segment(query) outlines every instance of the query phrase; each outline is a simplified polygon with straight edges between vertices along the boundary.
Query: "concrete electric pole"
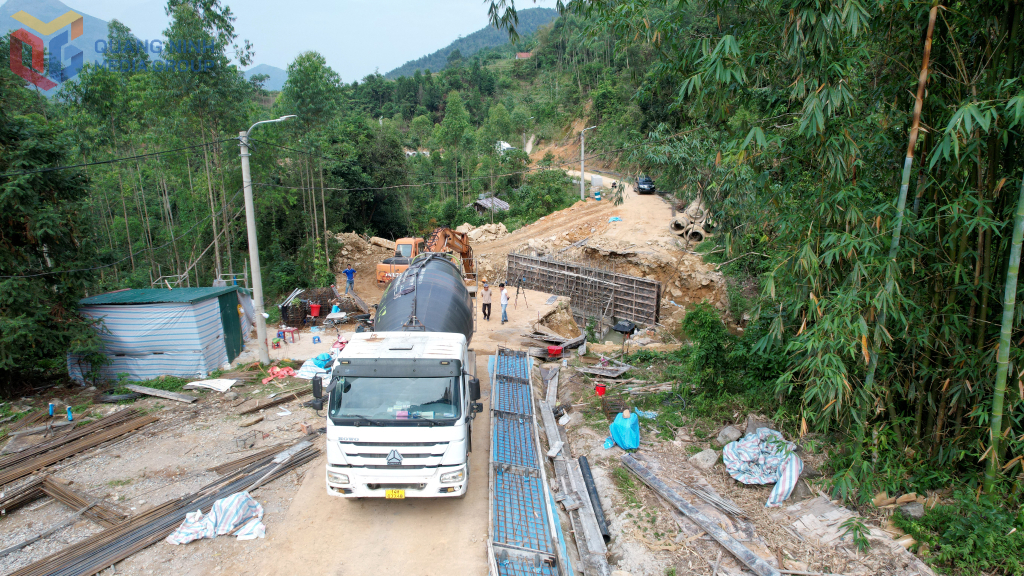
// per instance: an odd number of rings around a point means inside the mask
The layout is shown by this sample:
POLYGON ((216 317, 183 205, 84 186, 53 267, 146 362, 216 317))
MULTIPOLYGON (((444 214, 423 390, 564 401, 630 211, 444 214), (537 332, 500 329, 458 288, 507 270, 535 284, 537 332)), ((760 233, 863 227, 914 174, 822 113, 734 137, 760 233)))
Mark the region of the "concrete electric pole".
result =
POLYGON ((250 132, 257 126, 261 124, 284 121, 296 117, 295 115, 287 115, 277 119, 258 122, 254 124, 247 130, 239 133, 240 151, 242 171, 248 243, 252 267, 253 293, 260 363, 269 364, 270 360, 268 347, 264 300, 257 237, 252 185, 250 172, 248 138, 250 132))
POLYGON ((584 174, 585 176, 584 167, 584 156, 585 134, 586 131, 596 128, 596 126, 591 126, 581 131, 580 136, 581 140, 580 157, 581 166, 580 173, 580 197, 581 201, 585 201, 585 183, 584 174))

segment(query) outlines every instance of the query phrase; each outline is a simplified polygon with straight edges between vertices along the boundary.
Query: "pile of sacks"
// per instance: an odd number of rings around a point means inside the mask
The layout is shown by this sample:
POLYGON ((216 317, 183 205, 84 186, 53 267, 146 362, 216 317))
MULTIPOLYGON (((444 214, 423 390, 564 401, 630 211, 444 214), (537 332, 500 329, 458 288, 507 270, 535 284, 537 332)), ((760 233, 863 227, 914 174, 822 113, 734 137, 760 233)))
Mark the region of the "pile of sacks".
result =
POLYGON ((509 232, 503 223, 488 224, 478 227, 473 227, 470 223, 465 223, 455 229, 461 233, 467 233, 468 237, 471 242, 485 242, 499 239, 507 236, 509 232))

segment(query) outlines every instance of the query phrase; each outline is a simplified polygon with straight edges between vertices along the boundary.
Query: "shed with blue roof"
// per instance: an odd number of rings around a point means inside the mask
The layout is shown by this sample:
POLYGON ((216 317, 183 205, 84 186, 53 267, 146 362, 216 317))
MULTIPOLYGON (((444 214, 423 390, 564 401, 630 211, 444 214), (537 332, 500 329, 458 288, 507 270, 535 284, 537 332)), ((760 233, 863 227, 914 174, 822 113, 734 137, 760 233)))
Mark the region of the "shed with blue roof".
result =
MULTIPOLYGON (((243 326, 249 327, 242 303, 248 301, 248 291, 236 286, 204 288, 146 289, 121 290, 89 297, 80 301, 80 314, 93 319, 110 363, 97 369, 101 379, 116 379, 118 374, 127 373, 129 380, 148 380, 166 375, 186 378, 203 377, 239 356, 243 346, 243 326)), ((69 375, 76 381, 84 381, 92 369, 81 355, 68 354, 69 375)))

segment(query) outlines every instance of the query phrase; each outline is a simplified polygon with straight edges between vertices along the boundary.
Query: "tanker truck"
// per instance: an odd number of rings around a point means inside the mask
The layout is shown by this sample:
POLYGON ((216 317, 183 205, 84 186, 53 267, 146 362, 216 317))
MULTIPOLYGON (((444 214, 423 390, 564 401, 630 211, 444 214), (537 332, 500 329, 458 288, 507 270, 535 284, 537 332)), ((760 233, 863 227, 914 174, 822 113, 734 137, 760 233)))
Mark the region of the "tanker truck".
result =
POLYGON ((391 499, 422 497, 459 497, 465 494, 468 484, 472 421, 482 409, 479 379, 475 378, 475 356, 468 348, 474 330, 470 296, 459 271, 449 254, 428 253, 417 256, 405 271, 389 284, 376 311, 373 332, 356 333, 344 348, 337 353, 326 380, 316 377, 312 381, 315 408, 322 409, 326 402, 326 484, 329 495, 352 498, 381 497, 391 499))

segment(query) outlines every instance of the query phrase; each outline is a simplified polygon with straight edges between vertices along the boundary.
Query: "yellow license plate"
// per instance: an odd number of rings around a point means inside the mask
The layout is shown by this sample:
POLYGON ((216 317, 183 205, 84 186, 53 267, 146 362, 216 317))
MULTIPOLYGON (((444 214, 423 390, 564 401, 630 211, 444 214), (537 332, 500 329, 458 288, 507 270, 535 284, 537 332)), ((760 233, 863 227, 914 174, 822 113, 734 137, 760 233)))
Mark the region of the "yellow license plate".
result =
POLYGON ((386 499, 405 499, 405 489, 395 489, 393 490, 386 490, 385 495, 386 499))

